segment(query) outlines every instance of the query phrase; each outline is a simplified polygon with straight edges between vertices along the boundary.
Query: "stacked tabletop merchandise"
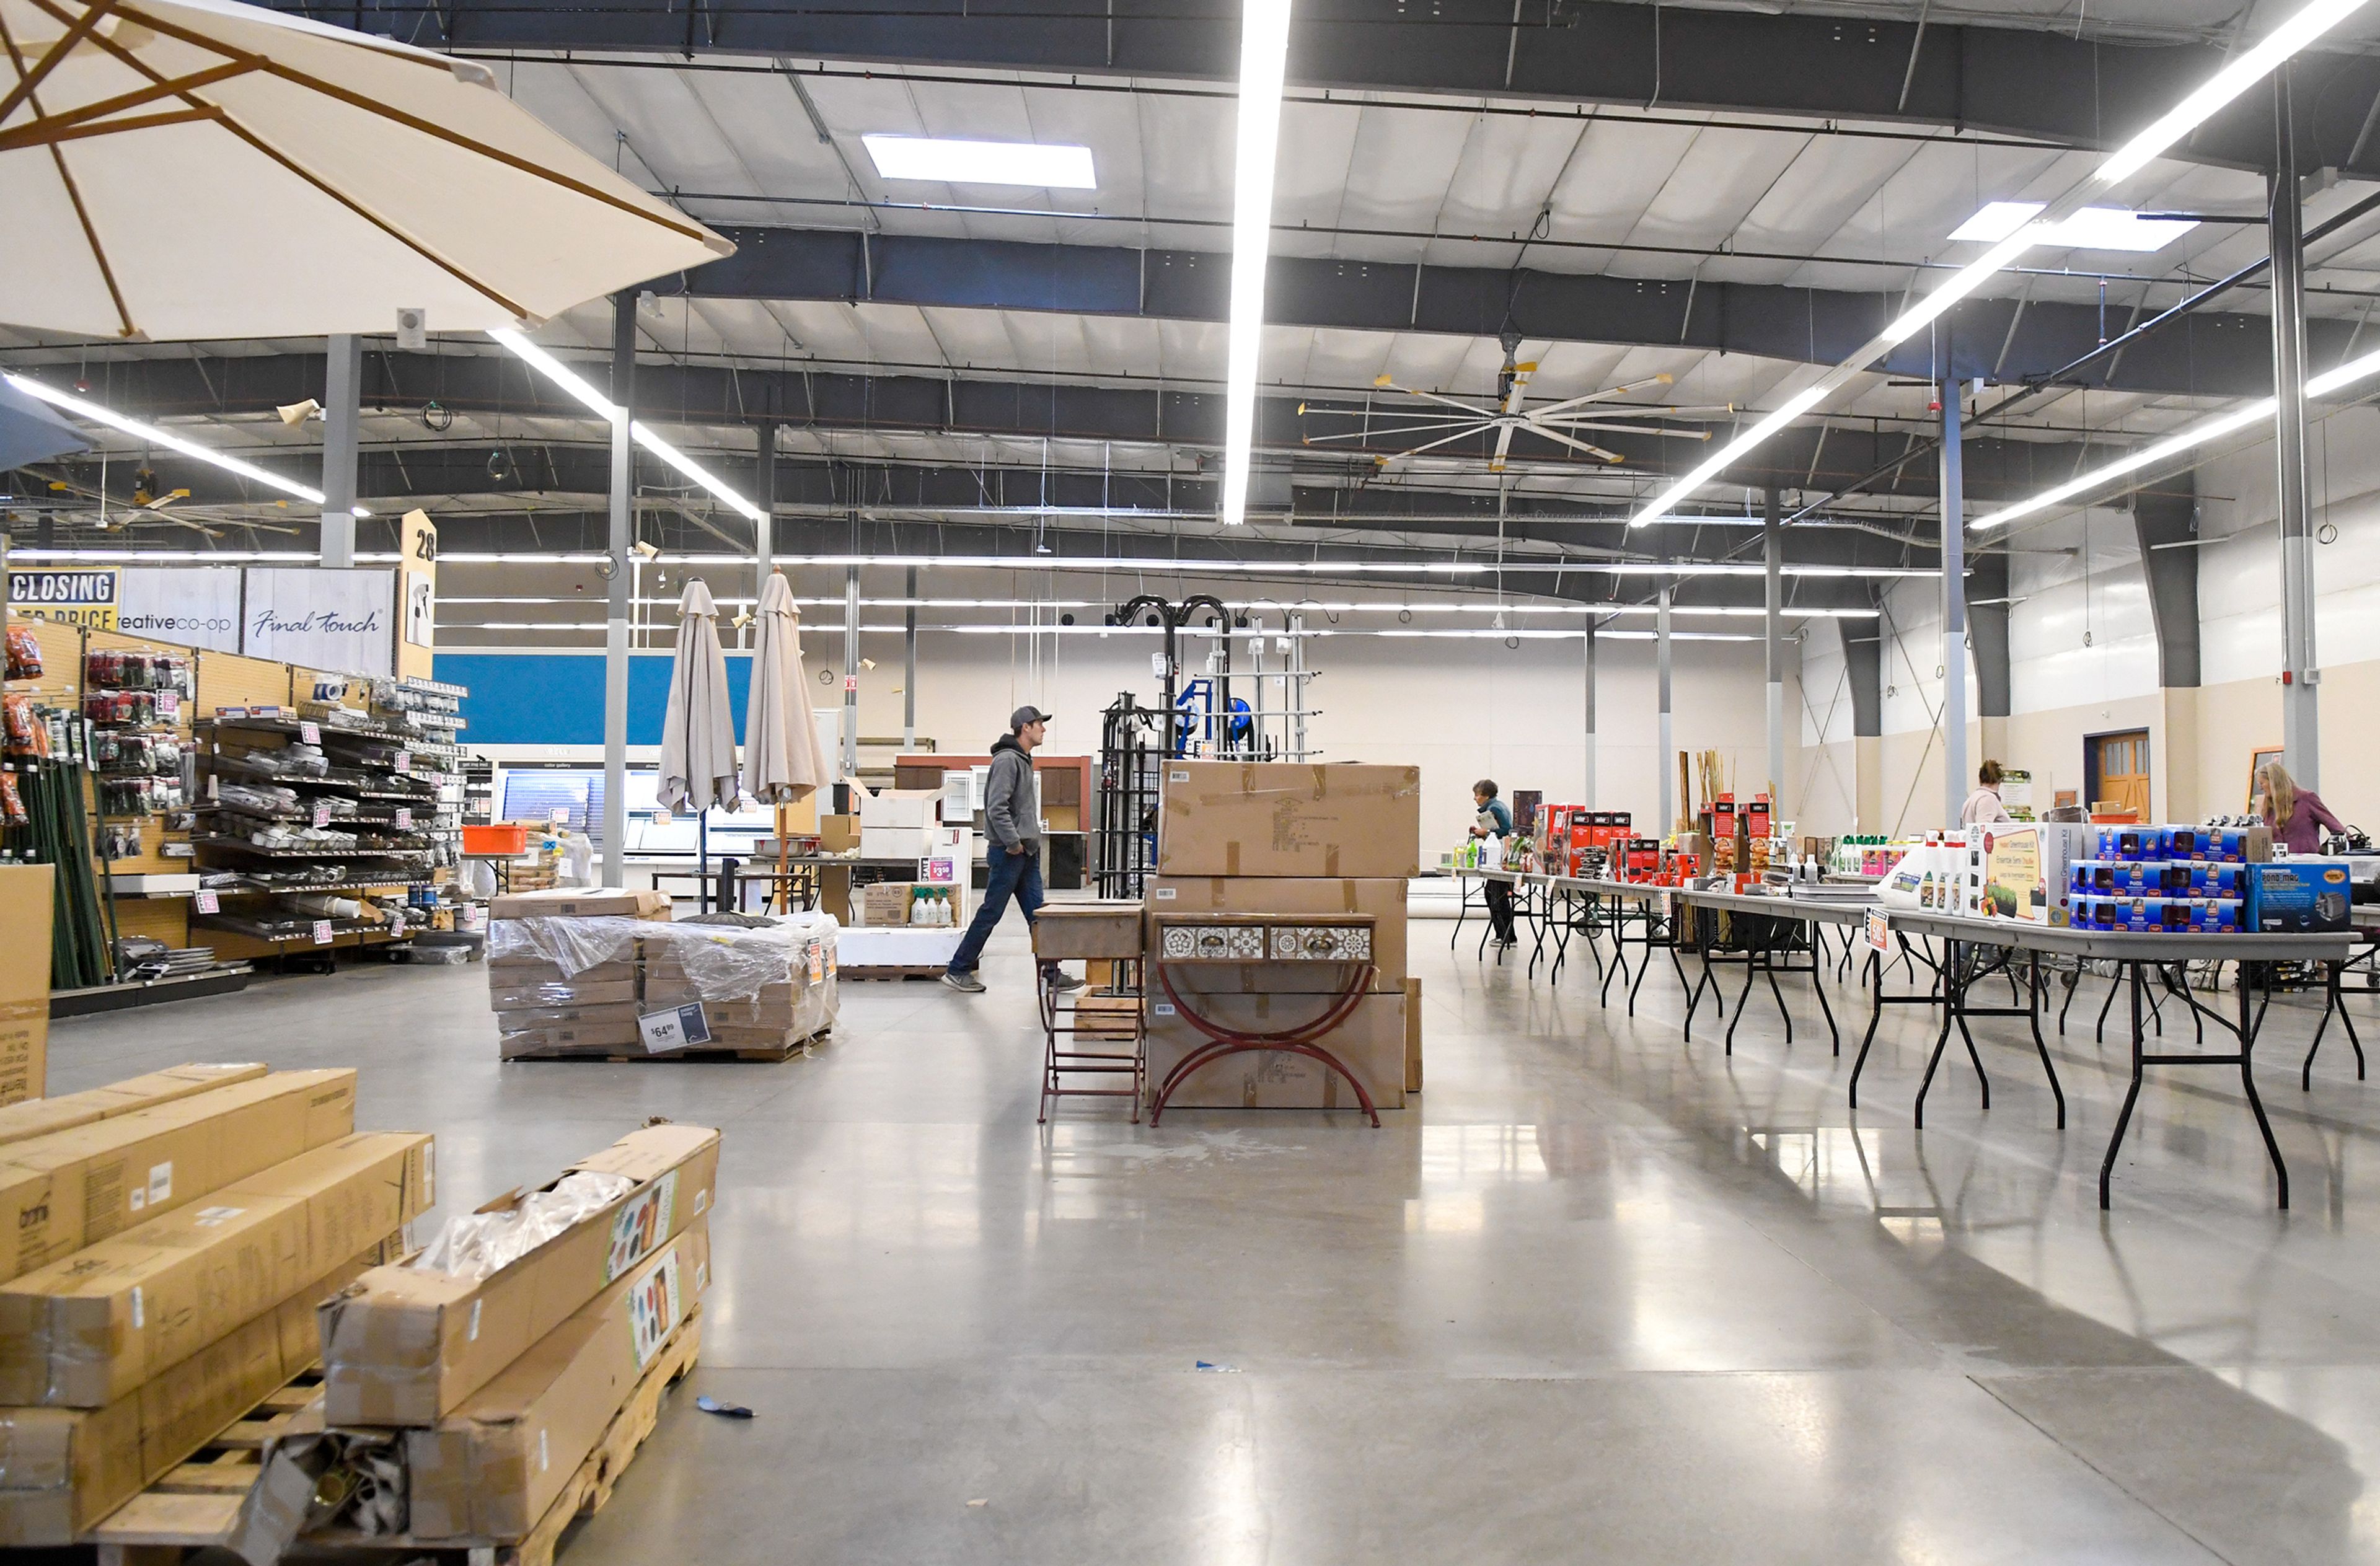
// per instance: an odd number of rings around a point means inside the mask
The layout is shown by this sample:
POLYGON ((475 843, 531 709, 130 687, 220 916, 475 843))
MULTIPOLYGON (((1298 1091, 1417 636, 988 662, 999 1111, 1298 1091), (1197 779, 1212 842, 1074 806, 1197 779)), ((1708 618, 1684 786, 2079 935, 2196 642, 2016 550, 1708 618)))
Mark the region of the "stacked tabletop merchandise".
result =
MULTIPOLYGON (((1420 834, 1418 768, 1380 765, 1172 761, 1165 763, 1156 868, 1145 894, 1152 929, 1170 915, 1250 915, 1287 930, 1300 916, 1320 927, 1336 917, 1359 917, 1368 930, 1369 989, 1337 1026, 1314 1041, 1348 1068, 1379 1108, 1399 1108, 1418 1068, 1418 985, 1407 977, 1406 882, 1417 870, 1420 834)), ((1347 975, 1345 963, 1201 962, 1164 966, 1180 994, 1170 999, 1154 975, 1145 988, 1148 1079, 1153 1095, 1184 1059, 1208 1043, 1209 1037, 1181 1014, 1185 1003, 1210 1025, 1251 1034, 1279 1033, 1321 1016, 1347 975)), ((1175 1086, 1167 1103, 1177 1108, 1333 1108, 1352 1105, 1347 1084, 1318 1059, 1282 1050, 1229 1054, 1198 1069, 1175 1086)))
POLYGON ((710 1128, 653 1123, 572 1166, 550 1182, 452 1220, 419 1256, 367 1270, 320 1307, 321 1393, 269 1439, 230 1545, 250 1561, 273 1561, 290 1550, 372 1552, 372 1560, 415 1559, 413 1551, 455 1551, 458 1559, 546 1560, 566 1524, 599 1505, 656 1423, 664 1392, 696 1363, 704 1299, 713 1276, 709 1227, 721 1136, 710 1128))
POLYGON ((207 1495, 209 1475, 188 1460, 240 1422, 261 1417, 319 1357, 313 1314, 322 1299, 403 1252, 406 1224, 433 1203, 431 1138, 413 1133, 354 1133, 355 1073, 347 1069, 269 1073, 261 1065, 190 1065, 0 1112, 0 1544, 51 1546, 108 1536, 114 1515, 153 1487, 207 1495))
POLYGON ((820 913, 769 917, 720 915, 673 924, 669 898, 660 892, 564 889, 500 896, 494 901, 488 946, 489 983, 503 1059, 666 1059, 729 1051, 747 1058, 783 1059, 830 1031, 837 1008, 836 922, 820 913))

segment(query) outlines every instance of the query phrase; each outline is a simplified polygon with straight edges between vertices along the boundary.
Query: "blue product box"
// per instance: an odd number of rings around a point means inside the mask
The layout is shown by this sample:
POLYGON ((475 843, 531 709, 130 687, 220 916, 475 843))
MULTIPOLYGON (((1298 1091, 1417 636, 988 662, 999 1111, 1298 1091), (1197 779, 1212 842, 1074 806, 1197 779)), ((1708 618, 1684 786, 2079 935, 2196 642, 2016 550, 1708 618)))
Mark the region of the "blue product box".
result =
POLYGON ((2208 933, 2238 933, 2242 928, 2242 904, 2236 897, 2208 898, 2203 902, 2202 928, 2208 933))
POLYGON ((2236 864, 2215 862, 2202 862, 2191 866, 2190 890, 2195 895, 2206 898, 2236 899, 2240 895, 2243 867, 2236 864))
POLYGON ((2130 862, 2163 861, 2170 857, 2170 828, 2150 826, 2125 826, 2115 829, 2116 851, 2112 857, 2130 862))
POLYGON ((2246 929, 2261 933, 2336 932, 2349 930, 2352 889, 2349 867, 2339 860, 2294 858, 2241 867, 2244 883, 2246 929))
POLYGON ((2249 834, 2245 829, 2237 828, 2200 829, 2205 844, 2200 856, 2208 860, 2235 865, 2244 864, 2247 860, 2249 834))
POLYGON ((2214 834, 2214 829, 2191 826, 2173 827, 2169 832, 2168 849, 2170 857, 2177 861, 2195 861, 2216 857, 2209 850, 2209 843, 2214 834))

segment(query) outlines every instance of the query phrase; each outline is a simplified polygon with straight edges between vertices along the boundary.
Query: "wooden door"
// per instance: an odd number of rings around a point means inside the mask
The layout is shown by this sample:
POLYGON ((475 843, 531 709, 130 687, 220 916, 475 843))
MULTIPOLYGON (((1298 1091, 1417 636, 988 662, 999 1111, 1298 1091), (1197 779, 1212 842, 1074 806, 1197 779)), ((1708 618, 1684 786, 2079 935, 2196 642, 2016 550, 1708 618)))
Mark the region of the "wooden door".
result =
POLYGON ((2092 783, 2091 799, 2095 810, 2101 802, 2134 811, 2134 819, 2147 821, 2150 810, 2151 761, 2149 734, 2144 729, 2119 734, 2093 736, 2085 742, 2090 750, 2092 783))

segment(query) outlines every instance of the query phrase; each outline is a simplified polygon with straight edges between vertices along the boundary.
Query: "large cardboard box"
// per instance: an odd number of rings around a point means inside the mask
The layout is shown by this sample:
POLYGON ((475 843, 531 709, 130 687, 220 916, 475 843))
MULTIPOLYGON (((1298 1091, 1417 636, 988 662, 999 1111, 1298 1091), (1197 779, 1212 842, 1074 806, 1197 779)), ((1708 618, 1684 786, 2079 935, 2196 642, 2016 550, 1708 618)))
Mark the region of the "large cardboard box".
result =
POLYGON ((1407 878, 1419 873, 1419 767, 1362 764, 1250 763, 1175 759, 1165 761, 1157 869, 1163 876, 1407 878))
POLYGON ((412 1539, 519 1538, 538 1523, 592 1450, 673 1332, 691 1315, 710 1282, 708 1224, 703 1218, 531 1346, 492 1381, 433 1427, 408 1431, 405 1442, 412 1539))
MULTIPOLYGON (((637 1131, 563 1173, 589 1170, 625 1174, 637 1183, 628 1193, 487 1278, 475 1279, 402 1267, 377 1268, 322 1306, 325 1419, 334 1426, 431 1426, 455 1408, 540 1339, 710 1208, 721 1135, 713 1129, 661 1123, 637 1131)), ((502 1210, 518 1199, 515 1192, 480 1210, 502 1210)))
POLYGON ((600 968, 626 968, 628 977, 613 979, 549 980, 513 984, 494 982, 503 975, 515 970, 491 970, 490 1009, 499 1012, 523 1010, 627 1004, 633 1007, 639 999, 632 964, 601 965, 600 968))
POLYGON ((669 919, 673 915, 670 896, 655 890, 556 888, 496 896, 491 903, 491 917, 500 919, 555 917, 621 917, 650 919, 669 919))
POLYGON ((54 868, 46 865, 0 865, 0 1106, 40 1098, 45 1093, 46 1052, 53 935, 54 868))
POLYGON ((0 1286, 0 1403, 97 1408, 114 1401, 333 1273, 340 1265, 411 1220, 434 1202, 431 1138, 425 1134, 368 1133, 344 1138, 210 1193, 206 1201, 145 1222, 0 1286))
POLYGON ((865 795, 861 801, 858 818, 863 835, 870 829, 923 829, 940 824, 940 805, 943 791, 938 786, 929 788, 883 790, 865 795))
POLYGON ((6 1281, 111 1236, 134 1223, 188 1205, 207 1194, 353 1133, 356 1072, 343 1069, 279 1073, 0 1148, 0 1281, 6 1281))
POLYGON ((637 1026, 641 1007, 632 1002, 598 1004, 504 1010, 492 1013, 501 1034, 528 1033, 560 1028, 624 1026, 633 1031, 637 1026))
MULTIPOLYGON (((1345 1080, 1318 1061, 1297 1053, 1267 1050, 1236 1053, 1198 1068, 1167 1102, 1169 1108, 1349 1109, 1361 1107, 1345 1080)), ((1348 1021, 1318 1041, 1354 1072, 1380 1110, 1403 1107, 1407 1038, 1405 993, 1364 995, 1348 1021)), ((1320 995, 1225 995, 1199 997, 1199 1014, 1224 1027, 1274 1032, 1316 1016, 1324 1002, 1320 995)), ((1148 1002, 1146 1041, 1148 1090, 1152 1098, 1169 1072, 1208 1038, 1182 1018, 1173 1003, 1160 998, 1148 1002)))
POLYGON ((268 1069, 261 1062, 194 1063, 174 1067, 80 1092, 0 1107, 0 1147, 174 1101, 216 1087, 263 1076, 268 1069))
MULTIPOLYGON (((1148 878, 1146 893, 1150 913, 1208 912, 1296 915, 1366 915, 1373 918, 1374 989, 1402 991, 1408 965, 1407 883, 1398 878, 1189 877, 1160 874, 1148 878)), ((1284 964, 1259 965, 1176 965, 1168 969, 1178 985, 1196 986, 1201 992, 1293 992, 1339 989, 1345 973, 1338 965, 1319 965, 1307 973, 1284 964)))
POLYGON ((66 1546, 151 1483, 154 1483, 312 1362, 319 1352, 313 1326, 319 1295, 403 1253, 402 1238, 391 1235, 335 1270, 330 1279, 309 1287, 102 1409, 30 1408, 8 1410, 0 1419, 0 1546, 66 1546))

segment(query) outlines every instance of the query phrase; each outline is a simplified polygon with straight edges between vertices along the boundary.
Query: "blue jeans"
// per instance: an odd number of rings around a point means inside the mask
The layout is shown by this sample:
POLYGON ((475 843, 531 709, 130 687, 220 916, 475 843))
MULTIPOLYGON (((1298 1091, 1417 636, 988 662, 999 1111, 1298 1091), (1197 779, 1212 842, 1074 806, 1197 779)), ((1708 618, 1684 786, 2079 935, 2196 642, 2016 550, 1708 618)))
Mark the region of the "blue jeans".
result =
POLYGON ((1031 925, 1046 899, 1037 847, 1023 854, 1011 854, 995 844, 988 853, 988 881, 983 899, 946 971, 954 974, 972 974, 988 941, 1006 911, 1012 895, 1031 925))

